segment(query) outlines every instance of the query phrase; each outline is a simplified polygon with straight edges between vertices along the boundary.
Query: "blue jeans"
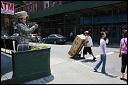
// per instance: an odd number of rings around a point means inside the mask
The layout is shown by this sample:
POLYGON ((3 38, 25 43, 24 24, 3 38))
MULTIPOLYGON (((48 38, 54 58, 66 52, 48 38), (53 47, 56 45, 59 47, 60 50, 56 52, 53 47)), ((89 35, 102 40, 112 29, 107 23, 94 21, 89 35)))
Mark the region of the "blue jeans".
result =
POLYGON ((101 54, 100 57, 101 58, 99 62, 94 69, 96 69, 96 70, 100 67, 101 63, 103 63, 101 71, 102 73, 106 73, 105 67, 106 63, 106 54, 101 54))
POLYGON ((25 51, 29 50, 29 44, 18 44, 17 49, 17 51, 25 51))

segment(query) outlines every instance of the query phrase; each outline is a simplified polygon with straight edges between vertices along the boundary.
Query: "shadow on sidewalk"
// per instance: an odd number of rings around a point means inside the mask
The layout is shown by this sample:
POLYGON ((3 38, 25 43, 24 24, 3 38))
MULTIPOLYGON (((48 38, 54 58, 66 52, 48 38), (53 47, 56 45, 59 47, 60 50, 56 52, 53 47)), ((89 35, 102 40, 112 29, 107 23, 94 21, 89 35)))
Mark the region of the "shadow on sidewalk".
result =
POLYGON ((30 81, 23 83, 24 84, 48 84, 46 83, 50 82, 54 80, 54 76, 53 75, 49 75, 49 76, 38 79, 30 81))
POLYGON ((118 77, 118 76, 110 74, 106 73, 108 74, 104 74, 109 77, 114 78, 118 77))
POLYGON ((84 63, 89 62, 93 62, 91 63, 98 61, 96 60, 89 59, 85 59, 80 62, 86 62, 84 63))
POLYGON ((74 56, 69 58, 76 60, 81 60, 82 58, 81 59, 81 54, 77 54, 74 56))
POLYGON ((54 76, 52 75, 49 76, 44 78, 45 82, 46 83, 50 82, 54 80, 54 76))
POLYGON ((80 56, 82 55, 78 54, 77 56, 71 57, 69 58, 76 60, 81 60, 81 62, 86 62, 84 63, 89 62, 93 62, 91 63, 98 61, 96 60, 90 59, 86 59, 80 56))
POLYGON ((98 71, 98 72, 95 73, 101 73, 105 75, 106 76, 113 78, 117 78, 118 76, 107 73, 103 73, 98 71))

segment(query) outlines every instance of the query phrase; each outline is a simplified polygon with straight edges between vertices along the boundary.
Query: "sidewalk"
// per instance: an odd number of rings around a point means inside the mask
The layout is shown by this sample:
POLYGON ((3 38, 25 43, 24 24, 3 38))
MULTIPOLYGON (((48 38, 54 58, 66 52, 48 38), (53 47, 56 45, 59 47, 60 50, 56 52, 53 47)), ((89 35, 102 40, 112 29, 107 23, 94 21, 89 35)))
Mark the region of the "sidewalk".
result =
POLYGON ((51 75, 47 77, 32 81, 24 83, 27 84, 127 84, 127 82, 120 80, 118 76, 115 76, 111 74, 107 75, 105 75, 101 73, 93 72, 93 69, 89 67, 76 62, 73 60, 63 60, 59 58, 55 59, 51 58, 51 69, 52 75, 51 75))
MULTIPOLYGON (((112 48, 119 48, 119 43, 115 43, 107 45, 107 47, 112 48)), ((96 43, 93 43, 94 48, 95 47, 96 47, 100 46, 96 43)), ((67 42, 66 44, 68 45, 72 45, 72 42, 67 42)))
MULTIPOLYGON (((116 76, 112 74, 107 73, 110 75, 105 75, 101 73, 93 72, 93 68, 81 63, 76 61, 76 60, 68 58, 69 59, 62 59, 62 58, 57 56, 57 57, 52 57, 54 56, 56 55, 52 55, 52 56, 50 59, 51 75, 50 76, 35 80, 24 83, 25 84, 126 84, 128 83, 119 79, 119 76, 116 76)), ((7 63, 7 67, 8 66, 10 62, 4 62, 7 63)), ((69 54, 66 54, 62 56, 67 56, 69 54)), ((10 78, 9 76, 11 75, 8 74, 7 76, 10 78)), ((9 73, 12 74, 12 72, 9 73)), ((52 54, 54 54, 53 52, 52 54)), ((10 71, 9 69, 8 71, 10 71)))

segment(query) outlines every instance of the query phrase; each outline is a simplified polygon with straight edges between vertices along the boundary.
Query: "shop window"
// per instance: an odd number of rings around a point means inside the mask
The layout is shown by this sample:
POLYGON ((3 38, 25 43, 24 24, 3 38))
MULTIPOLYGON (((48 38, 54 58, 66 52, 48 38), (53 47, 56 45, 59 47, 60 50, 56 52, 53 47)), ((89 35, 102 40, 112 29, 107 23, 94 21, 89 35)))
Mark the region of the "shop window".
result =
POLYGON ((54 7, 56 3, 54 0, 51 5, 51 7, 54 7))
POLYGON ((49 6, 49 1, 44 1, 44 8, 48 8, 49 6))
POLYGON ((62 5, 62 1, 59 1, 59 5, 62 5))

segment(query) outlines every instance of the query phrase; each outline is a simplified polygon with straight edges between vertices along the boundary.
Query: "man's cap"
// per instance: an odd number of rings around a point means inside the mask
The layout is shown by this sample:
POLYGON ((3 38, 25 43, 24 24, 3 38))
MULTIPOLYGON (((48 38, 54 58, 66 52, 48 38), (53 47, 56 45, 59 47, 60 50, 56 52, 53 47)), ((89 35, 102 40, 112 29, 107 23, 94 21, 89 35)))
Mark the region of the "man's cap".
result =
POLYGON ((89 31, 85 31, 84 33, 89 34, 89 31))
POLYGON ((28 17, 28 15, 26 11, 22 11, 15 13, 16 17, 19 18, 23 18, 26 17, 24 18, 28 17))

